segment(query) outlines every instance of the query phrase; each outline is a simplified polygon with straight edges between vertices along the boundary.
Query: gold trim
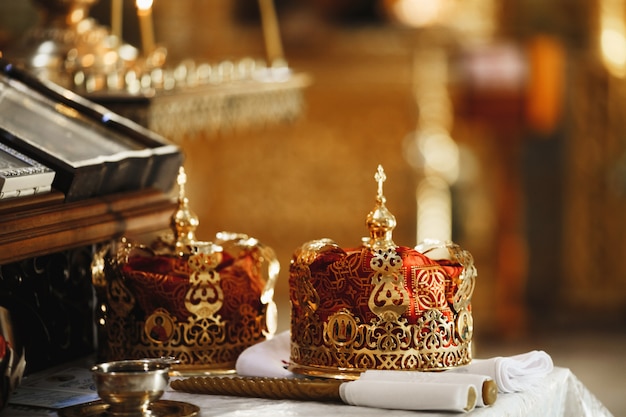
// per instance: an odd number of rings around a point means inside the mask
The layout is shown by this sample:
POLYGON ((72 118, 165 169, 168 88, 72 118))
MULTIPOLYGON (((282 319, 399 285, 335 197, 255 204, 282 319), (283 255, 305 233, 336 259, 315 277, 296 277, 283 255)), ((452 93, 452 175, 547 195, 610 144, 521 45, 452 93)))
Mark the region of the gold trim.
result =
POLYGON ((498 390, 497 383, 493 380, 489 379, 489 380, 484 381, 482 387, 482 392, 481 390, 482 395, 483 403, 488 406, 494 404, 497 398, 498 394, 498 390))
MULTIPOLYGON (((147 413, 142 415, 154 417, 193 417, 198 416, 200 412, 200 408, 196 405, 184 402, 168 400, 160 400, 151 404, 147 413)), ((111 407, 100 399, 95 401, 59 409, 57 414, 61 417, 113 417, 122 415, 118 413, 113 413, 107 410, 111 407)), ((123 415, 129 415, 125 413, 123 415)))
POLYGON ((466 411, 472 411, 475 407, 477 400, 477 394, 476 390, 474 386, 470 386, 468 392, 468 397, 466 407, 463 409, 466 411))

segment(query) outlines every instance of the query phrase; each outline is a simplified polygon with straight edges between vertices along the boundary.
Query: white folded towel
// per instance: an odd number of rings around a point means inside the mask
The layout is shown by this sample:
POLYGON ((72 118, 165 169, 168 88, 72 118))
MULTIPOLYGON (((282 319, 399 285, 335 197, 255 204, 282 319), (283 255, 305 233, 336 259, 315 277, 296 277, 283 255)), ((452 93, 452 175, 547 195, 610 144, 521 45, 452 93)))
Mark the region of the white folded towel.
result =
POLYGON ((554 368, 552 358, 545 352, 536 350, 525 353, 508 357, 496 357, 488 359, 475 359, 468 365, 461 366, 450 370, 447 372, 476 374, 487 375, 496 381, 499 391, 503 393, 517 392, 524 391, 551 372, 554 368))
POLYGON ((390 409, 468 412, 473 410, 476 404, 477 394, 474 385, 467 383, 439 383, 396 381, 366 379, 347 382, 340 385, 340 396, 344 403, 352 405, 390 409))
POLYGON ((243 376, 268 377, 290 377, 294 375, 286 369, 289 360, 290 352, 290 331, 285 331, 275 335, 272 338, 256 344, 244 350, 239 356, 236 362, 236 371, 238 375, 243 376))

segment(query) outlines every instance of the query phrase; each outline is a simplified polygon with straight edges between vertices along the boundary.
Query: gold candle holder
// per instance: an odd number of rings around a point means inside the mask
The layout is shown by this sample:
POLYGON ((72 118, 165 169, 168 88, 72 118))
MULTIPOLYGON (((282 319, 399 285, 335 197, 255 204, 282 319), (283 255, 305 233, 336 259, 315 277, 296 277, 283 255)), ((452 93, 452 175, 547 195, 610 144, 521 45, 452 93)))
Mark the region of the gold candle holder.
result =
POLYGON ((118 39, 122 39, 123 14, 123 0, 111 0, 111 31, 112 35, 118 39))
POLYGON ((259 5, 260 9, 265 42, 268 65, 271 66, 284 64, 284 57, 277 15, 274 5, 273 0, 259 0, 259 5))

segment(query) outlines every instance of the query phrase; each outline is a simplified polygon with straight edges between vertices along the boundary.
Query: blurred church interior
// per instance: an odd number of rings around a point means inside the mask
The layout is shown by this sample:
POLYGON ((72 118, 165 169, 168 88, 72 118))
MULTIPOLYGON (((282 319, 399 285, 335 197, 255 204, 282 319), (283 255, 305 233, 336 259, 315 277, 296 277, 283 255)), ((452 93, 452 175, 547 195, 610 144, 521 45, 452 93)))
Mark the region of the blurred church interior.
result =
MULTIPOLYGON (((552 354, 557 365, 570 367, 615 415, 626 414, 626 402, 620 392, 626 378, 615 374, 626 362, 621 345, 626 339, 626 265, 621 258, 626 247, 626 140, 622 113, 626 103, 626 1, 622 0, 503 0, 274 0, 280 35, 278 62, 304 77, 293 111, 246 123, 222 122, 191 130, 187 124, 199 121, 173 118, 152 129, 181 146, 184 153, 189 202, 201 221, 196 236, 209 241, 220 230, 243 232, 274 248, 282 267, 275 297, 279 308, 279 330, 289 329, 288 267, 293 250, 306 241, 327 236, 343 246, 356 246, 367 232, 364 222, 375 201, 375 168, 381 163, 387 174, 385 189, 388 209, 398 218, 393 241, 409 247, 426 238, 451 239, 472 253, 479 273, 473 300, 477 357, 542 348, 552 354)), ((166 65, 196 68, 202 63, 236 62, 242 58, 265 59, 271 46, 264 34, 257 0, 153 0, 154 44, 167 49, 166 65)), ((9 60, 20 40, 39 19, 37 1, 0 2, 0 49, 9 60)), ((119 31, 125 42, 138 46, 143 42, 134 1, 124 1, 119 31)), ((112 0, 99 0, 88 9, 91 17, 104 26, 112 26, 112 0)), ((254 104, 259 111, 272 104, 270 97, 254 104)), ((83 84, 85 95, 99 96, 83 84)), ((195 115, 203 123, 210 115, 195 115)))

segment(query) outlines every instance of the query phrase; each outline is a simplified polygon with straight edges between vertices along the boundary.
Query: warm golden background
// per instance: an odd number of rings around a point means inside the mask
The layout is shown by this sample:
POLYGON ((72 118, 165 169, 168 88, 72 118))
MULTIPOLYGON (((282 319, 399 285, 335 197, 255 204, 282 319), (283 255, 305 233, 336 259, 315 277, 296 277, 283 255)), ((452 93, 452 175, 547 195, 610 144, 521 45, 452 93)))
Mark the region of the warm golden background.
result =
MULTIPOLYGON (((613 395, 625 381, 608 378, 626 363, 620 345, 626 338, 626 142, 623 126, 626 82, 619 70, 608 65, 600 50, 602 7, 624 1, 553 0, 447 1, 463 10, 439 27, 401 25, 388 12, 396 1, 352 0, 276 1, 286 59, 292 69, 310 75, 312 83, 304 92, 304 110, 297 120, 187 137, 179 141, 185 153, 190 203, 200 218, 199 237, 208 241, 219 230, 246 232, 275 249, 282 266, 277 292, 280 331, 289 328, 287 276, 290 257, 296 247, 308 240, 329 236, 343 246, 357 245, 366 234, 365 217, 374 204, 376 185, 373 178, 378 163, 385 167, 387 205, 399 222, 393 238, 399 244, 414 246, 418 237, 416 191, 425 171, 406 149, 425 114, 416 101, 424 87, 418 77, 438 62, 447 70, 446 100, 450 100, 453 118, 447 127, 460 152, 459 178, 448 187, 452 198, 452 239, 473 253, 479 274, 474 300, 476 342, 478 353, 498 352, 493 346, 518 352, 529 347, 547 349, 561 366, 570 366, 615 413, 626 412, 625 400, 613 395)), ((168 61, 175 63, 190 58, 200 62, 264 56, 264 44, 255 0, 154 0, 156 41, 168 48, 168 61)), ((34 6, 26 0, 0 2, 0 49, 13 44, 37 19, 34 6)), ((125 1, 124 33, 127 42, 140 44, 133 2, 125 1)), ((91 15, 108 25, 110 1, 102 0, 93 7, 91 15)), ((441 96, 422 98, 435 105, 441 96)), ((625 53, 626 46, 618 45, 617 55, 625 53)))

